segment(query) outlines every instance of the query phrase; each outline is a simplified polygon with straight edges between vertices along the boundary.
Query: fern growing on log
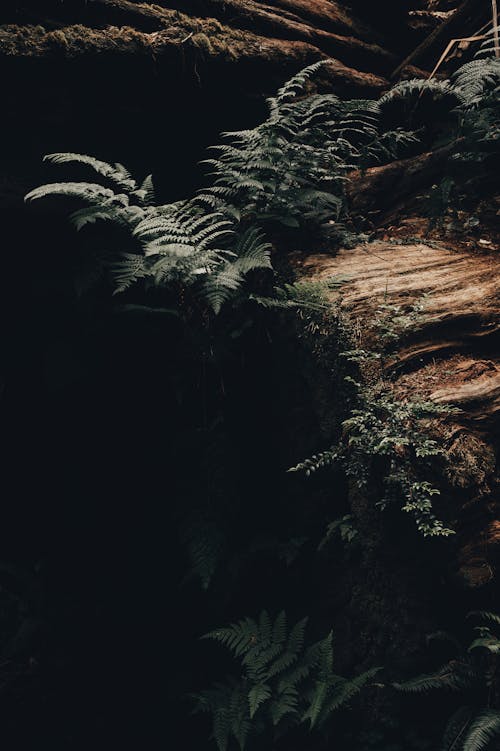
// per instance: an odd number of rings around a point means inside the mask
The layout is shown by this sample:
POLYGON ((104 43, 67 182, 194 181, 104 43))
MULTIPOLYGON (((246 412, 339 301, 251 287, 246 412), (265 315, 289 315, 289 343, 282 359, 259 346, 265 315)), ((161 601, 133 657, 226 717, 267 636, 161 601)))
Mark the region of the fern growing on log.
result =
POLYGON ((360 166, 368 166, 397 155, 416 139, 415 134, 396 131, 383 135, 380 128, 378 103, 362 100, 341 101, 335 94, 304 95, 305 84, 328 63, 324 61, 312 65, 300 72, 282 87, 275 97, 268 99, 269 114, 266 121, 254 129, 223 134, 228 143, 213 148, 214 156, 206 161, 214 184, 203 190, 197 199, 214 209, 224 203, 232 205, 256 222, 275 222, 290 228, 297 228, 306 223, 327 231, 346 214, 344 187, 347 173, 360 166))
POLYGON ((304 618, 289 629, 284 610, 273 620, 265 610, 257 620, 248 617, 227 627, 218 629, 207 634, 203 638, 214 640, 229 650, 241 666, 241 678, 232 678, 194 696, 197 710, 207 712, 212 716, 213 736, 220 751, 225 751, 233 738, 243 750, 250 735, 259 735, 270 732, 277 737, 292 726, 305 723, 310 729, 321 728, 335 711, 345 705, 371 681, 379 669, 372 669, 352 679, 347 679, 335 674, 333 668, 332 632, 323 639, 308 646, 305 642, 305 632, 308 619, 304 618))

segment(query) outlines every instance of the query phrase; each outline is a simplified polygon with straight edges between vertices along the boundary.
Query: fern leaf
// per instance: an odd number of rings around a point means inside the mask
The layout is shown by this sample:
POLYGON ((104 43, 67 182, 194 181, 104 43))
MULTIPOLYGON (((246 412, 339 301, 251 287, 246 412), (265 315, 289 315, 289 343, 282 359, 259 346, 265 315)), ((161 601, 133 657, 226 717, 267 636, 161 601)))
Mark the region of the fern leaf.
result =
POLYGON ((232 651, 237 658, 242 655, 257 641, 259 629, 255 621, 250 618, 245 618, 233 624, 229 627, 215 630, 204 635, 202 638, 216 640, 232 651))
POLYGON ((114 294, 118 294, 125 291, 136 282, 147 277, 149 272, 146 268, 143 257, 139 255, 124 253, 118 259, 110 264, 109 268, 111 275, 115 282, 116 286, 114 294))
POLYGON ((364 687, 371 682, 374 677, 380 672, 381 668, 377 667, 369 670, 352 679, 345 680, 345 679, 336 680, 332 681, 333 695, 329 700, 324 710, 321 720, 323 723, 332 712, 349 703, 352 698, 359 694, 364 687))
POLYGON ((252 719, 261 705, 265 702, 270 699, 272 694, 270 686, 266 684, 258 683, 251 688, 248 695, 250 718, 252 719))
POLYGON ((25 197, 25 201, 32 201, 42 199, 51 196, 55 196, 75 198, 92 203, 96 203, 104 199, 117 198, 116 194, 110 189, 108 189, 98 184, 78 182, 67 182, 63 183, 52 183, 41 186, 29 192, 25 197))
POLYGON ((281 87, 276 96, 277 103, 283 103, 292 98, 294 98, 302 92, 307 81, 313 76, 322 68, 326 66, 327 62, 328 61, 322 60, 314 63, 301 70, 281 87))
POLYGON ((463 751, 481 751, 487 747, 493 739, 500 735, 500 711, 489 709, 481 712, 472 722, 463 743, 463 751))
POLYGON ((128 170, 122 165, 118 163, 114 165, 108 163, 87 155, 75 153, 54 153, 45 156, 44 160, 55 164, 76 163, 83 164, 90 167, 99 174, 113 182, 119 187, 127 192, 133 191, 137 189, 137 183, 132 179, 128 170))
POLYGON ((465 735, 469 727, 474 714, 473 710, 469 707, 462 707, 452 715, 446 726, 441 747, 441 751, 463 751, 463 744, 465 735))
POLYGON ((309 706, 301 718, 302 723, 308 720, 312 729, 316 724, 323 708, 326 699, 328 695, 329 682, 325 680, 316 682, 313 695, 309 706))
POLYGON ((472 611, 467 614, 467 618, 472 618, 482 620, 490 621, 496 625, 500 625, 500 615, 489 611, 472 611))
POLYGON ((298 710, 299 698, 297 689, 292 686, 286 686, 280 693, 278 697, 272 701, 270 708, 270 715, 274 726, 277 726, 283 719, 286 715, 298 715, 298 710))
POLYGON ((396 689, 400 691, 414 693, 425 692, 434 689, 462 690, 463 686, 463 681, 454 664, 450 663, 440 670, 433 674, 423 675, 403 683, 397 683, 393 684, 396 689))

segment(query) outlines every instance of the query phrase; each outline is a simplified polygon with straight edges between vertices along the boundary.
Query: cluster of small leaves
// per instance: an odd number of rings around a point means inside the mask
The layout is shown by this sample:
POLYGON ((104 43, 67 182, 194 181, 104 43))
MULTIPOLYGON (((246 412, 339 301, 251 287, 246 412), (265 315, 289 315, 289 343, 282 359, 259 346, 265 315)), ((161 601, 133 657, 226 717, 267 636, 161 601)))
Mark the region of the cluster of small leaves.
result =
POLYGON ((441 492, 428 481, 420 479, 429 469, 429 460, 442 455, 443 451, 435 440, 428 435, 423 426, 423 421, 453 413, 451 408, 429 401, 400 401, 389 391, 364 402, 364 408, 347 421, 350 451, 346 471, 355 478, 358 467, 365 466, 364 477, 368 474, 367 457, 386 456, 390 466, 384 478, 386 494, 377 504, 383 511, 389 504, 400 504, 402 510, 412 516, 419 531, 425 536, 447 536, 453 534, 452 530, 444 526, 433 511, 433 498, 441 492))
POLYGON ((430 401, 397 399, 390 388, 363 387, 350 378, 358 390, 358 406, 352 410, 349 417, 342 424, 343 434, 339 443, 328 450, 315 455, 296 465, 289 471, 304 471, 307 475, 338 463, 358 487, 364 489, 369 488, 374 458, 383 457, 386 461, 387 469, 384 478, 387 493, 377 504, 382 510, 390 504, 399 504, 402 510, 412 516, 420 532, 425 536, 446 536, 453 533, 434 515, 432 499, 441 492, 427 481, 420 479, 428 465, 428 460, 443 454, 442 450, 423 428, 424 421, 452 413, 452 408, 430 401))
POLYGON ((230 650, 241 666, 239 678, 232 677, 195 696, 197 710, 211 713, 213 724, 213 736, 220 751, 226 751, 233 740, 243 750, 250 736, 260 736, 271 733, 275 739, 281 736, 291 727, 304 723, 310 728, 321 728, 328 720, 333 712, 345 705, 371 681, 378 669, 372 669, 350 680, 334 674, 332 634, 310 645, 305 645, 305 632, 308 618, 304 618, 289 629, 285 612, 281 612, 274 620, 264 610, 257 620, 246 618, 228 627, 215 630, 203 637, 214 640, 230 650))
POLYGON ((349 544, 356 538, 358 532, 353 525, 353 517, 349 513, 329 523, 326 533, 318 546, 318 550, 323 550, 331 541, 335 534, 339 534, 342 541, 349 544))
POLYGON ((393 304, 385 302, 378 307, 376 319, 376 327, 377 333, 384 344, 389 345, 400 340, 406 333, 415 331, 423 323, 422 314, 425 308, 427 299, 427 295, 423 295, 408 307, 400 304, 393 304))
POLYGON ((420 693, 440 689, 465 694, 470 703, 461 706, 453 713, 446 726, 441 747, 443 751, 481 751, 491 747, 491 742, 500 736, 500 710, 492 705, 493 697, 497 696, 497 675, 500 646, 499 630, 500 626, 500 615, 483 611, 469 613, 469 618, 477 622, 474 628, 474 637, 468 648, 461 651, 459 655, 435 672, 393 685, 397 690, 412 693, 420 693))

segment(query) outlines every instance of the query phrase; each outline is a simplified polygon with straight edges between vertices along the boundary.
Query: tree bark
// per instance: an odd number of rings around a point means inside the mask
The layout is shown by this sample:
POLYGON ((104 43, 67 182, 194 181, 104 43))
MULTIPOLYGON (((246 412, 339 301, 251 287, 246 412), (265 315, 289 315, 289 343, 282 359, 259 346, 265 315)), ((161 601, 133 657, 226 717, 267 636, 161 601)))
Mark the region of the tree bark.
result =
POLYGON ((426 153, 410 158, 393 162, 382 166, 370 168, 365 171, 356 171, 350 174, 346 189, 350 207, 358 213, 367 212, 374 209, 383 209, 416 192, 428 186, 442 174, 443 167, 452 152, 456 148, 456 144, 451 144, 435 151, 426 153))
POLYGON ((411 53, 402 62, 392 73, 391 78, 396 79, 404 67, 425 61, 432 56, 436 59, 448 42, 456 36, 469 36, 478 30, 477 26, 484 22, 490 14, 490 8, 481 0, 464 0, 457 10, 446 20, 440 25, 411 53))

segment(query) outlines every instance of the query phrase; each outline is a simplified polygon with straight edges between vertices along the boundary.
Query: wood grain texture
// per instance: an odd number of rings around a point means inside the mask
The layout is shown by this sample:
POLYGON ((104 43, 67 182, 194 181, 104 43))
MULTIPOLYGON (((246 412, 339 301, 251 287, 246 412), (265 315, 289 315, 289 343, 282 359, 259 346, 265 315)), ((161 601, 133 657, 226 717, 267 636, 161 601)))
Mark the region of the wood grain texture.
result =
POLYGON ((377 322, 381 305, 396 305, 404 312, 420 301, 422 309, 415 324, 402 336, 384 364, 385 376, 400 399, 416 398, 427 399, 458 408, 460 412, 446 419, 443 425, 435 427, 448 461, 443 481, 452 504, 456 505, 455 572, 462 583, 470 587, 480 587, 491 581, 500 562, 500 502, 498 470, 496 466, 500 424, 500 278, 497 252, 465 251, 422 243, 397 245, 381 241, 340 251, 337 255, 298 256, 295 261, 300 276, 317 279, 340 275, 348 278, 341 293, 331 293, 355 335, 357 347, 372 348, 380 335, 377 322))

